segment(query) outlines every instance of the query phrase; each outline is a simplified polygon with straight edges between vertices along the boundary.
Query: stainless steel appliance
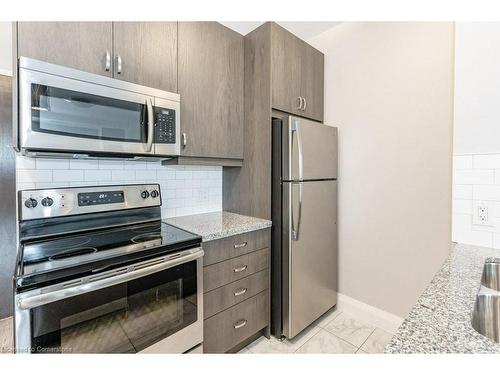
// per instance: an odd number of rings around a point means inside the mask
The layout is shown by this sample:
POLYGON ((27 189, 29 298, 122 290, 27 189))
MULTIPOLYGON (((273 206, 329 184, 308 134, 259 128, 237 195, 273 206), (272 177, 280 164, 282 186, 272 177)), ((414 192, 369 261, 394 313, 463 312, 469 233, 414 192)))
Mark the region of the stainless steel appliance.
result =
POLYGON ((337 128, 296 117, 284 115, 273 118, 272 130, 273 140, 273 148, 272 219, 273 223, 272 240, 272 331, 275 336, 293 338, 316 319, 336 304, 337 298, 337 128))
POLYGON ((14 281, 15 293, 14 303, 15 337, 16 352, 47 353, 103 353, 146 352, 183 353, 199 346, 203 340, 203 290, 201 237, 162 222, 160 213, 161 197, 158 184, 145 185, 102 186, 19 191, 19 231, 20 245, 14 281))
POLYGON ((20 56, 18 66, 18 98, 19 148, 23 153, 38 156, 81 157, 104 156, 149 157, 176 156, 180 154, 180 96, 176 94, 119 80, 27 58, 20 56))

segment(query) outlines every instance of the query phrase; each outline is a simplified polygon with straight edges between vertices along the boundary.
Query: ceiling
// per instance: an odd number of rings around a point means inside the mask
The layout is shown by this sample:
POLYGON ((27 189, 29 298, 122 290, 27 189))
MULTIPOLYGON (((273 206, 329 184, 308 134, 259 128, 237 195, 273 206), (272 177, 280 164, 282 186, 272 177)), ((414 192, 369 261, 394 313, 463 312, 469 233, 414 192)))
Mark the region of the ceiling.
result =
MULTIPOLYGON (((342 22, 303 22, 299 21, 295 22, 288 21, 286 22, 276 22, 295 35, 302 39, 307 40, 327 30, 340 24, 342 22)), ((219 22, 222 24, 238 32, 244 36, 265 22, 253 21, 242 21, 240 22, 219 22)))

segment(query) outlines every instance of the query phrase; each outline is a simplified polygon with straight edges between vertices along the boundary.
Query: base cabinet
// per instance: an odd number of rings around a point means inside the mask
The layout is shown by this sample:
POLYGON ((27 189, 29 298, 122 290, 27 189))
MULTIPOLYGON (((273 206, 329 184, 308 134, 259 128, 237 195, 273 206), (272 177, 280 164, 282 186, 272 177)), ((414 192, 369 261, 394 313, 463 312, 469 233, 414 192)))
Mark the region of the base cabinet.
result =
POLYGON ((203 246, 205 251, 204 268, 204 338, 203 349, 204 353, 221 353, 230 352, 250 338, 270 325, 270 275, 269 271, 270 243, 270 229, 264 229, 207 242, 203 246))

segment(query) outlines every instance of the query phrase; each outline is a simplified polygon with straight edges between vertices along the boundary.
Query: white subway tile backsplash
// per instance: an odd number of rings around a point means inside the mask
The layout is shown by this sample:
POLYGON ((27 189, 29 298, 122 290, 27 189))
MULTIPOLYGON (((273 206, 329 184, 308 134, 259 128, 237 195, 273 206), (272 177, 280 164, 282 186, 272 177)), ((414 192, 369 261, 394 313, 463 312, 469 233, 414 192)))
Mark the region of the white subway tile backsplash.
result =
POLYGON ((472 215, 472 200, 453 199, 453 203, 452 207, 453 213, 458 214, 467 214, 472 215))
POLYGON ((452 241, 475 245, 500 248, 500 154, 493 154, 487 155, 477 154, 475 155, 456 155, 453 159, 453 199, 452 210, 453 214, 452 235, 452 241), (486 206, 488 210, 488 223, 482 223, 479 219, 479 206, 486 206))
POLYGON ((160 180, 172 180, 176 178, 176 174, 175 170, 168 169, 166 170, 157 170, 157 179, 160 180))
POLYGON ((473 199, 476 200, 483 200, 500 201, 500 185, 474 185, 473 188, 473 199))
POLYGON ((453 198, 456 199, 472 199, 473 195, 473 186, 471 185, 454 185, 453 188, 453 198))
POLYGON ((16 167, 19 169, 24 169, 22 170, 31 169, 36 169, 36 159, 27 157, 28 156, 17 155, 16 160, 16 167))
POLYGON ((473 155, 473 168, 476 169, 500 169, 500 154, 486 154, 482 155, 473 155))
POLYGON ((17 180, 17 189, 48 188, 70 186, 86 186, 109 185, 139 183, 159 183, 162 195, 162 217, 169 217, 222 210, 222 167, 196 166, 162 166, 160 162, 144 162, 104 160, 33 159, 19 155, 16 158, 17 180))
POLYGON ((78 169, 82 170, 97 169, 99 168, 99 164, 97 160, 71 160, 69 161, 70 165, 69 168, 72 169, 78 169))
POLYGON ((112 170, 112 175, 111 177, 113 181, 135 181, 135 171, 123 170, 112 170))
MULTIPOLYGON (((143 169, 141 170, 136 170, 135 173, 135 179, 138 180, 155 180, 156 178, 156 173, 158 173, 154 170, 143 169)), ((129 171, 132 173, 133 173, 133 171, 129 171)), ((143 167, 146 168, 146 167, 147 166, 143 167)))
POLYGON ((124 169, 124 161, 104 160, 100 160, 98 161, 99 169, 120 169, 118 170, 124 169))
POLYGON ((107 170, 85 170, 84 173, 84 180, 87 181, 99 181, 97 182, 111 180, 111 171, 107 170))
POLYGON ((63 159, 45 159, 39 158, 41 159, 36 159, 36 168, 39 169, 68 169, 69 167, 69 160, 63 159))
POLYGON ((18 170, 17 173, 17 182, 24 183, 34 182, 32 183, 40 182, 52 182, 52 170, 18 170))
POLYGON ((484 231, 476 231, 472 229, 472 219, 471 215, 453 214, 453 222, 452 235, 453 241, 468 244, 481 246, 492 247, 493 243, 493 233, 484 231))
POLYGON ((472 155, 455 155, 453 158, 453 168, 454 170, 467 169, 472 169, 473 165, 473 159, 472 155))
POLYGON ((56 182, 68 182, 83 181, 84 179, 84 171, 82 170, 73 170, 67 169, 69 170, 54 170, 52 171, 53 175, 53 181, 56 182))
POLYGON ((468 170, 453 170, 453 184, 494 184, 494 170, 474 170, 470 169, 468 170))

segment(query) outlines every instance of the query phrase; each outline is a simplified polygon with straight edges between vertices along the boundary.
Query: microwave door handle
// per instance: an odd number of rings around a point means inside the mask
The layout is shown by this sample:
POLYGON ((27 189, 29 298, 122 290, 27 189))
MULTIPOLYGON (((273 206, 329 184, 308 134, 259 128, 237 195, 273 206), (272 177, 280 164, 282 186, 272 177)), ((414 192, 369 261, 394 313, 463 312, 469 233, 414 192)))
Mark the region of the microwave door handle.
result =
POLYGON ((151 98, 147 98, 146 100, 147 112, 147 135, 146 152, 151 152, 153 143, 154 135, 154 115, 152 102, 151 98))
MULTIPOLYGON (((60 289, 43 292, 36 294, 25 296, 20 295, 16 303, 19 308, 24 310, 31 309, 64 299, 87 293, 134 280, 155 273, 198 259, 204 255, 203 249, 199 247, 193 249, 182 255, 176 254, 171 254, 166 256, 130 266, 126 266, 112 271, 108 271, 109 277, 100 278, 99 274, 89 277, 90 281, 95 277, 94 281, 80 283, 74 286, 62 286, 60 289)), ((72 285, 70 280, 66 285, 72 285)))

